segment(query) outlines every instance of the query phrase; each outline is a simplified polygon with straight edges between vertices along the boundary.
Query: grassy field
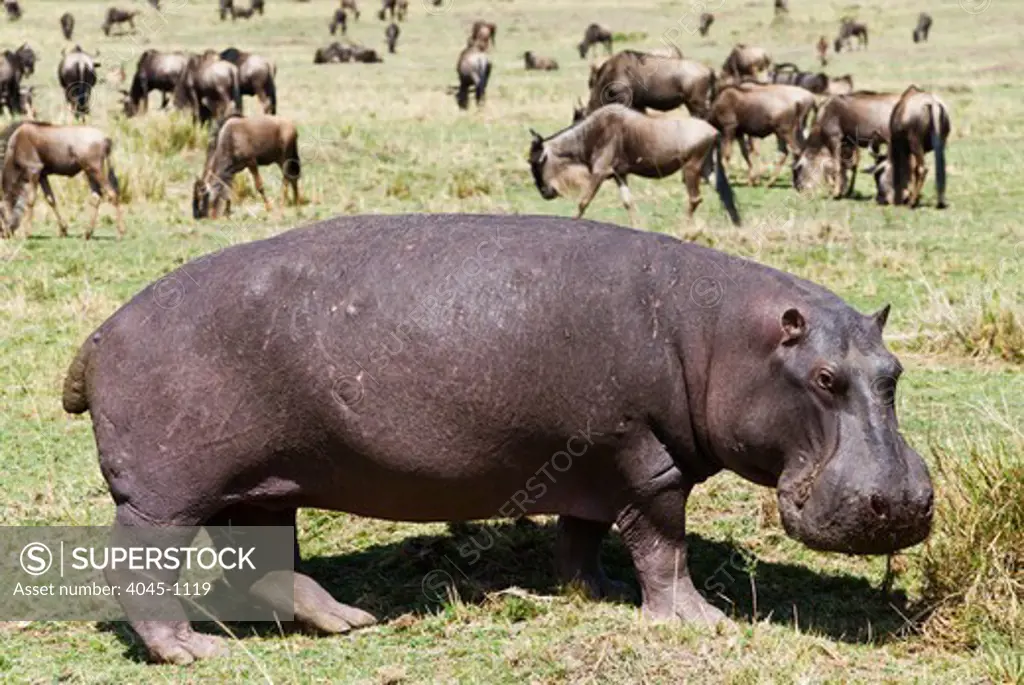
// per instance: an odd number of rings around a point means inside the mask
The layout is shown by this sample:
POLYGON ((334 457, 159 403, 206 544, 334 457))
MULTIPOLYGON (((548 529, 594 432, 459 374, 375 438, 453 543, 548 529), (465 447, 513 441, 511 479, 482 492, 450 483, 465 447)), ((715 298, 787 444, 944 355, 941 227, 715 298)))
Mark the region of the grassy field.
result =
MULTIPOLYGON (((163 16, 134 0, 142 15, 135 36, 105 38, 99 29, 108 2, 25 0, 21 22, 0 22, 0 47, 29 42, 41 55, 33 83, 41 118, 66 121, 55 73, 62 45, 57 18, 70 7, 79 22, 74 42, 99 53, 104 72, 121 62, 130 75, 141 50, 239 47, 260 52, 278 63, 280 113, 299 123, 305 204, 266 214, 241 180, 242 205, 233 218, 199 224, 190 217, 191 182, 202 168, 206 136, 165 112, 124 121, 114 85, 97 87, 91 121, 114 138, 114 163, 128 194, 126 239, 117 243, 109 206, 93 241, 83 242, 88 192, 83 178, 53 182, 73 237, 57 240, 56 222, 40 199, 33 234, 0 243, 0 401, 1 525, 106 524, 114 509, 98 470, 90 422, 63 414, 58 395, 66 367, 82 338, 145 284, 195 256, 339 213, 470 212, 571 214, 572 199, 541 200, 525 162, 531 127, 548 134, 568 124, 574 100, 585 96, 588 67, 574 48, 588 22, 600 21, 618 33, 618 47, 653 48, 672 30, 685 54, 718 66, 736 41, 762 44, 779 60, 811 68, 817 36, 832 36, 843 13, 869 22, 871 49, 833 56, 829 74, 851 73, 860 89, 900 90, 912 83, 940 94, 951 110, 948 210, 936 211, 931 178, 920 211, 797 196, 790 187, 735 187, 745 226, 732 228, 709 188, 694 222, 687 221, 681 180, 631 182, 644 227, 749 257, 823 283, 865 312, 892 302, 888 339, 907 369, 897 402, 907 436, 935 468, 940 501, 933 541, 898 558, 894 589, 882 591, 886 560, 811 553, 784 535, 766 492, 726 474, 709 481, 690 500, 694 581, 737 622, 714 636, 688 627, 644 625, 633 606, 590 602, 560 591, 551 570, 552 522, 414 526, 311 511, 300 515, 302 549, 313 574, 340 599, 378 614, 381 625, 346 636, 324 638, 241 627, 230 657, 185 668, 146 665, 129 631, 117 624, 45 623, 0 626, 0 677, 12 681, 261 680, 275 682, 808 682, 831 681, 1024 682, 1024 229, 1017 214, 1024 198, 1023 4, 1012 0, 835 3, 793 0, 789 19, 773 24, 770 1, 710 0, 717 19, 707 40, 687 30, 697 21, 689 2, 647 0, 447 1, 440 8, 414 0, 395 54, 379 65, 312 65, 313 51, 330 40, 326 25, 335 3, 269 0, 265 18, 221 24, 214 1, 165 0, 163 16), (454 64, 470 22, 483 16, 499 24, 492 85, 485 108, 461 114, 447 88, 455 83, 454 64), (458 546, 469 538, 497 541, 476 564, 455 566, 458 546), (930 43, 915 46, 909 38, 918 13, 927 3, 935 19, 930 43), (520 55, 527 49, 559 59, 561 71, 524 72, 520 55)), ((349 36, 382 50, 384 26, 367 0, 361 21, 350 21, 349 36)), ((590 206, 589 218, 627 222, 611 183, 590 206)), ((627 553, 611 540, 606 562, 617 577, 633 580, 627 553)), ((265 172, 271 198, 280 198, 280 173, 265 172)))

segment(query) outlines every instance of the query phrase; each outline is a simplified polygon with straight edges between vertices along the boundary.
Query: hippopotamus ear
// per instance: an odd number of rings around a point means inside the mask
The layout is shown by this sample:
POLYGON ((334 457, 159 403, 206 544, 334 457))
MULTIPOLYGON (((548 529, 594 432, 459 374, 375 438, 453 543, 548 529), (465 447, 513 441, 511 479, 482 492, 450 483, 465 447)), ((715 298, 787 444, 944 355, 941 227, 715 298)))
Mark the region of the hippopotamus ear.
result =
POLYGON ((891 307, 891 304, 887 304, 881 309, 872 315, 872 318, 878 328, 879 332, 883 331, 886 324, 891 307))
POLYGON ((806 334, 806 322, 803 316, 797 308, 789 308, 782 315, 781 322, 783 333, 783 338, 781 342, 784 345, 793 345, 800 341, 806 334))

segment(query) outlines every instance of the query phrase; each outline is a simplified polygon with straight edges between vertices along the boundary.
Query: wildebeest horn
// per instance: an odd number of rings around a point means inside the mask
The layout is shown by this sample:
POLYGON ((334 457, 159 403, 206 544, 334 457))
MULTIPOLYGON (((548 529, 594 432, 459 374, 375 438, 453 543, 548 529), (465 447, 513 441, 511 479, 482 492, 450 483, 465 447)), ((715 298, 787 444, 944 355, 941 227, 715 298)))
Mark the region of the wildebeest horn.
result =
POLYGON ((533 137, 534 138, 538 140, 543 140, 543 136, 542 136, 532 128, 529 128, 529 131, 533 137))

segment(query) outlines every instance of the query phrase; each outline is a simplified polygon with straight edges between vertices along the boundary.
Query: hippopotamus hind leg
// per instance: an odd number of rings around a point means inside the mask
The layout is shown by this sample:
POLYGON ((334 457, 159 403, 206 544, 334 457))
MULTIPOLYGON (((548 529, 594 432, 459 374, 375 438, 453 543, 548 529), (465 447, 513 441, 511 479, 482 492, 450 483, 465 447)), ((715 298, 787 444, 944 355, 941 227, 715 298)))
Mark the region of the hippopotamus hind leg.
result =
POLYGON ((599 559, 601 544, 611 526, 611 522, 597 522, 564 515, 558 518, 555 553, 557 569, 561 582, 565 584, 574 584, 581 587, 587 595, 595 599, 631 599, 633 594, 627 584, 611 580, 606 576, 599 559))

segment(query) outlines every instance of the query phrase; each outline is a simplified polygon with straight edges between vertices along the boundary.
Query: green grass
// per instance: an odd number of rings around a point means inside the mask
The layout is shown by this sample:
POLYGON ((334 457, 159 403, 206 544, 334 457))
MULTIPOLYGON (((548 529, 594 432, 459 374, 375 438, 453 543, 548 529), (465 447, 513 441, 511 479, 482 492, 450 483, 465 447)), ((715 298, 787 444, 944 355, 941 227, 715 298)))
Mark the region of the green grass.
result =
MULTIPOLYGON (((300 515, 302 549, 313 573, 340 599, 377 613, 383 624, 348 636, 325 638, 265 630, 232 643, 232 657, 184 668, 146 666, 131 635, 118 625, 47 623, 0 626, 0 676, 13 681, 266 680, 276 682, 592 682, 1019 681, 1024 678, 1019 504, 1024 465, 1019 430, 1024 421, 1021 303, 1024 299, 1024 230, 1017 214, 1024 198, 1024 105, 1022 101, 1024 5, 1002 0, 973 15, 952 2, 929 8, 936 21, 928 45, 909 41, 920 2, 870 0, 858 5, 794 2, 789 19, 773 23, 770 1, 722 3, 707 40, 682 31, 683 54, 719 66, 735 41, 765 45, 777 59, 810 68, 818 35, 832 36, 841 14, 854 14, 871 26, 871 49, 834 56, 828 73, 852 73, 857 87, 894 91, 912 83, 936 91, 949 105, 954 126, 948 150, 950 209, 908 211, 857 201, 800 198, 790 188, 735 188, 746 226, 733 229, 708 188, 694 223, 687 221, 681 180, 630 181, 644 226, 768 263, 824 284, 866 312, 893 303, 887 337, 907 369, 897 405, 908 439, 929 459, 940 490, 933 542, 898 559, 894 590, 881 592, 886 560, 813 553, 783 535, 767 493, 732 476, 719 476, 697 490, 691 504, 693 576, 738 623, 718 636, 679 626, 647 626, 630 605, 588 602, 558 591, 551 569, 552 524, 400 525, 311 510, 300 515), (471 568, 454 569, 460 543, 496 533, 497 542, 471 568), (443 579, 452 577, 452 593, 423 592, 424 578, 443 579)), ((104 38, 98 29, 108 2, 76 1, 77 43, 99 52, 104 72, 121 62, 130 75, 143 48, 237 47, 259 51, 278 63, 280 113, 299 122, 305 204, 267 215, 250 192, 233 219, 196 224, 190 214, 191 183, 202 167, 206 136, 166 113, 122 121, 115 85, 98 88, 91 123, 108 131, 115 143, 114 163, 129 193, 126 240, 114 242, 113 210, 106 206, 94 242, 82 242, 87 195, 85 179, 53 181, 73 238, 58 241, 54 219, 39 201, 33 234, 0 244, 0 458, 4 466, 0 524, 107 524, 114 510, 99 472, 89 421, 62 413, 59 397, 64 372, 81 339, 142 286, 194 256, 340 213, 440 211, 571 214, 573 200, 542 201, 525 164, 530 126, 547 134, 568 124, 574 100, 585 95, 588 66, 575 51, 585 25, 598 20, 623 38, 616 47, 656 48, 667 30, 696 23, 687 1, 448 2, 436 16, 414 1, 395 55, 380 65, 312 65, 313 50, 329 41, 326 25, 335 3, 269 0, 266 18, 220 24, 214 2, 165 2, 166 20, 134 1, 147 18, 135 38, 104 38), (500 26, 492 86, 485 109, 460 114, 446 88, 455 83, 454 62, 469 24, 484 16, 500 26), (523 71, 521 55, 527 48, 559 60, 561 72, 523 71)), ((62 42, 57 20, 69 3, 34 0, 19 23, 0 22, 0 46, 30 42, 41 55, 33 79, 44 118, 66 120, 54 74, 62 42)), ((350 21, 350 36, 380 50, 384 27, 366 1, 362 21, 350 21)), ((613 185, 602 189, 589 211, 590 218, 627 222, 613 185)), ((614 576, 632 580, 627 552, 613 539, 605 556, 614 576)), ((268 195, 280 198, 280 174, 267 170, 268 195)))

